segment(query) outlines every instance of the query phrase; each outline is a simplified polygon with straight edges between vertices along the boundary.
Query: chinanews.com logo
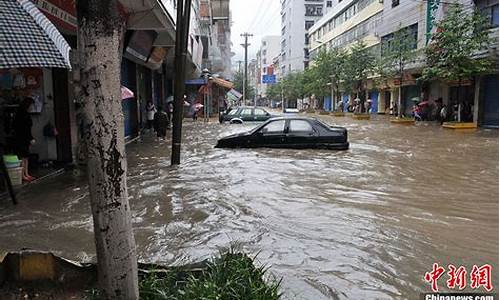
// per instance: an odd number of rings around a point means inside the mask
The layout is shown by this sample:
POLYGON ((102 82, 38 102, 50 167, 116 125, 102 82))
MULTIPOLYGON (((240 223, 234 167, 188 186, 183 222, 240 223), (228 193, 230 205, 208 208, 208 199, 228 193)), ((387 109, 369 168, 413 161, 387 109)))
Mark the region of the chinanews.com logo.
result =
POLYGON ((496 300, 498 299, 496 294, 490 294, 468 293, 429 293, 427 294, 422 294, 421 299, 422 300, 496 300))
POLYGON ((474 265, 470 271, 470 272, 463 266, 457 266, 449 264, 446 269, 438 264, 434 263, 430 272, 426 272, 424 276, 424 281, 428 283, 432 292, 421 294, 421 300, 497 300, 497 294, 491 293, 493 289, 492 280, 492 266, 488 264, 480 266, 474 265), (439 293, 439 283, 440 279, 445 280, 446 286, 451 292, 447 293, 439 293), (473 291, 469 293, 463 292, 452 292, 454 291, 462 291, 467 288, 473 291))

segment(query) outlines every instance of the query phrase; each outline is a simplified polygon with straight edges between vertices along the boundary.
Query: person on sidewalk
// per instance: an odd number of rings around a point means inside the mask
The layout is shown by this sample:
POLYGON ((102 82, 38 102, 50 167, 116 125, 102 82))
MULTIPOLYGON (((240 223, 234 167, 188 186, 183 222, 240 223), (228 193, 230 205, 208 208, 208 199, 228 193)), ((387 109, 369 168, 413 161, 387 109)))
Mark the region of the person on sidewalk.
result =
POLYGON ((154 117, 157 111, 155 106, 152 101, 148 101, 146 107, 147 126, 147 128, 150 132, 153 128, 154 117))
POLYGON ((22 180, 30 182, 36 179, 29 174, 28 161, 30 154, 29 149, 35 142, 31 132, 33 123, 29 111, 30 111, 30 107, 34 104, 34 100, 30 97, 26 97, 21 103, 16 113, 13 124, 14 134, 14 145, 15 153, 21 160, 22 170, 22 180))
POLYGON ((167 131, 167 127, 169 126, 169 122, 167 114, 164 112, 162 107, 160 106, 154 116, 154 129, 157 133, 157 137, 164 139, 166 137, 167 131))
POLYGON ((173 109, 173 98, 171 95, 167 100, 166 108, 166 112, 168 119, 168 123, 167 128, 170 128, 170 124, 172 123, 173 109))

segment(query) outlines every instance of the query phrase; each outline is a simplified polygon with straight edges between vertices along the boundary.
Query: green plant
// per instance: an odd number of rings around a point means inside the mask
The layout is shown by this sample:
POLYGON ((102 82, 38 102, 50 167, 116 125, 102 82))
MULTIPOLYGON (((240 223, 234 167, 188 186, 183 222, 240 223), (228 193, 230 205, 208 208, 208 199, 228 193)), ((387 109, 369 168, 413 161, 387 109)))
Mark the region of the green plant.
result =
POLYGON ((480 51, 486 49, 491 41, 489 35, 489 24, 487 19, 478 11, 470 12, 466 10, 459 4, 452 4, 444 19, 433 24, 437 29, 431 38, 431 42, 425 51, 427 65, 423 71, 422 78, 424 80, 440 79, 450 81, 468 79, 475 75, 488 71, 492 66, 492 62, 487 58, 475 57, 480 51))
POLYGON ((174 270, 170 270, 165 273, 159 273, 152 271, 140 281, 140 298, 146 300, 167 300, 218 299, 222 300, 227 299, 240 299, 271 300, 280 298, 279 288, 282 282, 268 276, 268 270, 265 266, 255 267, 255 258, 251 258, 246 255, 232 248, 227 251, 221 252, 219 257, 214 258, 208 261, 206 269, 200 272, 189 272, 178 269, 174 270), (266 276, 268 280, 266 283, 266 276))

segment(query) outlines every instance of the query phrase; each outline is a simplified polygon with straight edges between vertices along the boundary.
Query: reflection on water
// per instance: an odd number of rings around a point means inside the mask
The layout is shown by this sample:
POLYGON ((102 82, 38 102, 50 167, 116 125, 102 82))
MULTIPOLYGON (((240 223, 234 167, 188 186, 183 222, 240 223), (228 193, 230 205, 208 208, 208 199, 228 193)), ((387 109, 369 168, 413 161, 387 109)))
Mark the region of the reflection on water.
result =
MULTIPOLYGON (((432 268, 432 263, 464 265, 470 270, 473 264, 493 264, 495 291, 498 287, 498 145, 497 131, 482 131, 474 133, 458 133, 430 125, 410 126, 391 125, 386 120, 372 121, 352 121, 346 117, 334 120, 349 129, 351 147, 349 151, 253 149, 226 150, 213 148, 217 139, 227 134, 248 129, 254 125, 185 124, 182 167, 169 167, 169 141, 156 143, 151 136, 127 148, 129 169, 128 184, 139 256, 142 260, 175 264, 193 262, 213 255, 218 249, 238 240, 250 252, 259 254, 259 261, 270 265, 273 274, 284 277, 284 290, 288 298, 309 299, 366 299, 417 298, 419 292, 429 290, 423 279, 424 274, 432 268)), ((86 178, 65 174, 23 191, 18 208, 13 208, 4 200, 0 205, 0 251, 15 250, 22 248, 48 249, 72 259, 89 260, 95 258, 86 178)), ((334 123, 333 118, 325 117, 327 122, 334 123)))

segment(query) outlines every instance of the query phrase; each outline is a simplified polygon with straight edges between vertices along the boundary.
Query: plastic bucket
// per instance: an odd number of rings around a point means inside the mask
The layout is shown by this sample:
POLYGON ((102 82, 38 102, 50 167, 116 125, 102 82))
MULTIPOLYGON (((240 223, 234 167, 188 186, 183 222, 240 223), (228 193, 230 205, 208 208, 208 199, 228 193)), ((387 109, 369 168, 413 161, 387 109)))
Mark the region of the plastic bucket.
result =
POLYGON ((7 163, 15 163, 19 162, 19 160, 17 156, 15 155, 4 155, 3 158, 4 162, 7 163))
POLYGON ((7 169, 9 177, 13 186, 23 185, 22 184, 22 167, 19 167, 15 168, 11 168, 7 169))
POLYGON ((5 162, 6 169, 7 168, 17 168, 21 166, 21 162, 20 161, 18 162, 5 162))

